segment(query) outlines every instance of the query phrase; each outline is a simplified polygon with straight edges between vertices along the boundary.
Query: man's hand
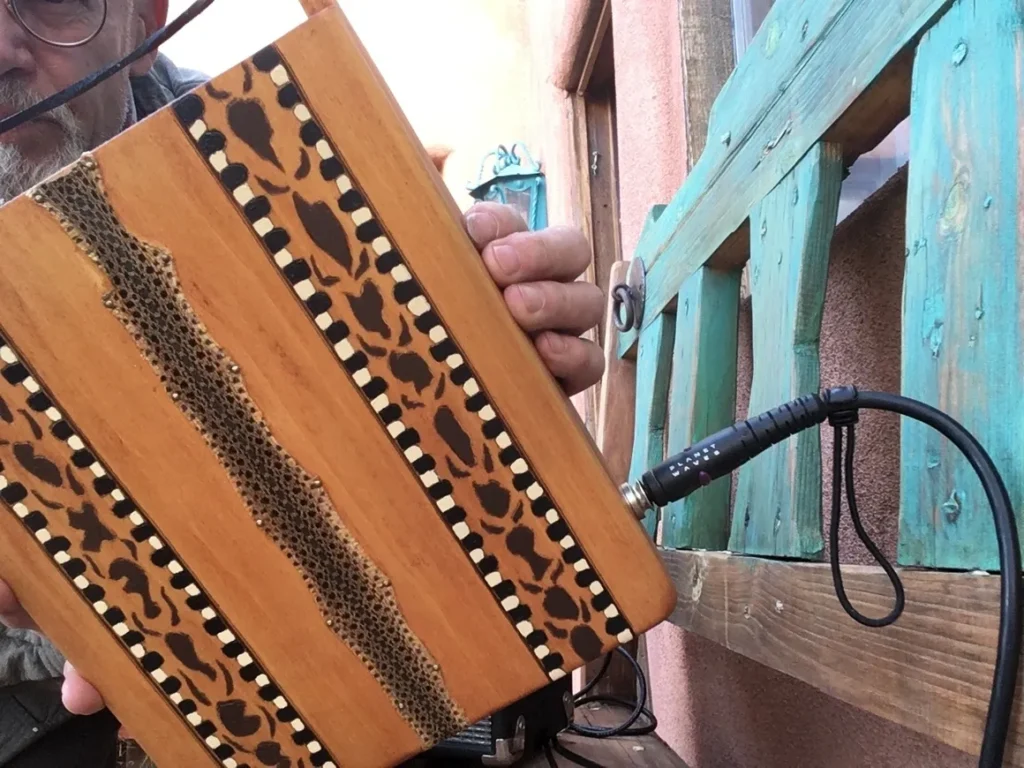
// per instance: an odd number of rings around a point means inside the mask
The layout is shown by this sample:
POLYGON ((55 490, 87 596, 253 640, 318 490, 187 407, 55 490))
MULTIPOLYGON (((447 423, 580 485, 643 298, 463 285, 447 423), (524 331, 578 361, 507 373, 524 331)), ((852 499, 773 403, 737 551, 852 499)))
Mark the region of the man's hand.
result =
POLYGON ((596 325, 602 317, 605 300, 601 290, 594 284, 576 281, 590 263, 590 248, 582 233, 570 228, 556 227, 530 232, 521 217, 513 208, 492 203, 478 203, 465 214, 467 230, 479 250, 492 277, 503 292, 506 303, 516 321, 533 339, 538 352, 552 374, 559 379, 568 395, 573 395, 597 383, 603 374, 604 358, 600 346, 580 338, 581 334, 596 325))
MULTIPOLYGON (((603 312, 604 298, 600 289, 592 284, 576 281, 590 263, 590 249, 583 235, 575 230, 557 227, 531 232, 515 209, 492 203, 481 203, 472 207, 465 216, 465 225, 495 282, 502 290, 509 309, 516 321, 533 339, 538 352, 550 371, 561 383, 567 395, 573 395, 595 384, 603 374, 604 360, 602 351, 596 344, 580 339, 581 334, 598 323, 603 312)), ((70 664, 65 664, 62 697, 64 706, 73 714, 88 715, 102 710, 105 704, 96 689, 82 678, 70 664)), ((0 620, 11 627, 39 630, 7 585, 0 581, 0 620)))

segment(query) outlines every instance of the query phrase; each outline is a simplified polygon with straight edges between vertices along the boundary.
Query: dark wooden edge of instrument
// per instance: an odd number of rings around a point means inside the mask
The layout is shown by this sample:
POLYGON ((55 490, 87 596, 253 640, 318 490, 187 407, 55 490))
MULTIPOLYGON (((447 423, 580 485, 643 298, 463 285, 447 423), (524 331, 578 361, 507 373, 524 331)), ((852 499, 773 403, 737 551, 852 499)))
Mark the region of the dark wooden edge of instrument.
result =
MULTIPOLYGON (((670 623, 723 645, 728 649, 802 681, 838 699, 971 754, 978 754, 992 685, 999 620, 1000 576, 981 572, 899 571, 907 593, 904 614, 891 626, 879 629, 864 627, 845 613, 836 596, 829 564, 772 560, 725 553, 661 550, 662 558, 677 585, 678 599, 670 623)), ((867 616, 885 616, 892 607, 892 586, 880 567, 842 566, 843 583, 851 604, 867 616)), ((1024 766, 1024 726, 1020 713, 1021 687, 1018 681, 1017 698, 1006 755, 1006 765, 1024 766)))

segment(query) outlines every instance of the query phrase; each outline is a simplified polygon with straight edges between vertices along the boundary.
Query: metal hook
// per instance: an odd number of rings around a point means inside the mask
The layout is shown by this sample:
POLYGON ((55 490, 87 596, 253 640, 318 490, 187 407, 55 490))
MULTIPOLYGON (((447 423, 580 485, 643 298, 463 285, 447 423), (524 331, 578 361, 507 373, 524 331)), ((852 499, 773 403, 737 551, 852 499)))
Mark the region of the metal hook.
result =
POLYGON ((617 284, 612 290, 612 304, 613 320, 617 329, 623 333, 631 330, 640 328, 643 318, 645 295, 645 270, 642 260, 635 258, 631 260, 626 283, 617 284))

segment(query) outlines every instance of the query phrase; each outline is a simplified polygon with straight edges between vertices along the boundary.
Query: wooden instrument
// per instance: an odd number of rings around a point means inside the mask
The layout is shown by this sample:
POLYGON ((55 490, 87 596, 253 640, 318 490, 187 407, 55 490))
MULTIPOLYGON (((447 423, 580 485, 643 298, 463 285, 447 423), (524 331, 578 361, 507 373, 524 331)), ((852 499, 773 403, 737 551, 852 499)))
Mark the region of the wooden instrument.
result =
POLYGON ((622 644, 666 618, 674 603, 673 587, 647 536, 628 511, 579 419, 511 316, 461 224, 460 212, 340 9, 327 7, 265 49, 94 151, 0 210, 0 572, 38 622, 160 767, 393 766, 622 644))

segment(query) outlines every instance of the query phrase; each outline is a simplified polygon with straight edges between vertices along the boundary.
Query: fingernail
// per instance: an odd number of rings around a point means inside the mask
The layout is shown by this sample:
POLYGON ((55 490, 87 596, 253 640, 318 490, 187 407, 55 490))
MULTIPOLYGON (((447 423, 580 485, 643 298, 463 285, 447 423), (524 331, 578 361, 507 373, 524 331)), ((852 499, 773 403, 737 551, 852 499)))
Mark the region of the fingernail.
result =
POLYGON ((490 242, 496 238, 498 233, 498 222, 496 218, 493 214, 486 212, 475 212, 468 215, 466 221, 467 231, 478 246, 482 246, 490 242))
POLYGON ((534 286, 528 285, 519 285, 518 289, 522 302, 526 310, 531 313, 536 313, 542 309, 544 305, 544 297, 543 292, 534 286))
POLYGON ((493 248, 492 254, 500 270, 507 276, 513 276, 520 270, 520 261, 518 253, 514 247, 507 245, 500 245, 493 248))

